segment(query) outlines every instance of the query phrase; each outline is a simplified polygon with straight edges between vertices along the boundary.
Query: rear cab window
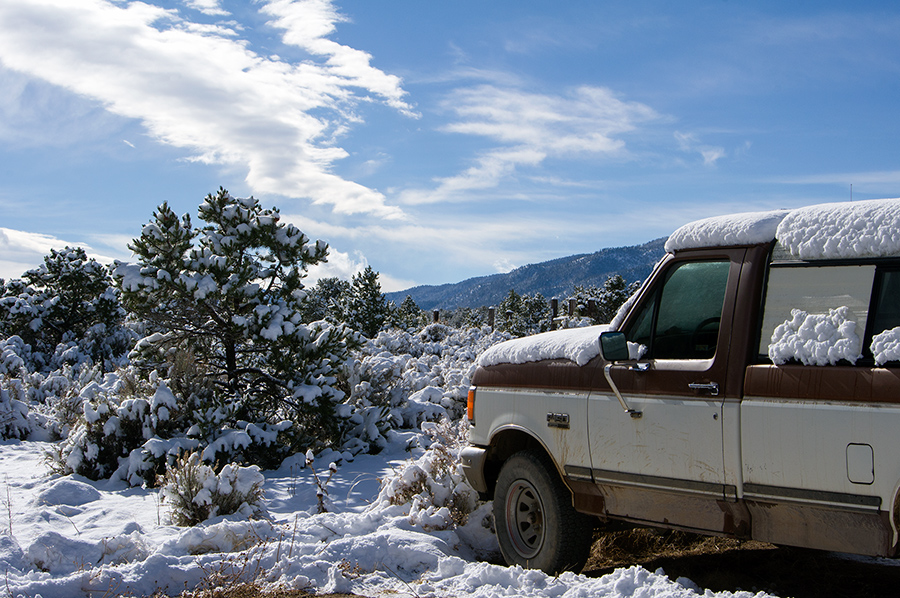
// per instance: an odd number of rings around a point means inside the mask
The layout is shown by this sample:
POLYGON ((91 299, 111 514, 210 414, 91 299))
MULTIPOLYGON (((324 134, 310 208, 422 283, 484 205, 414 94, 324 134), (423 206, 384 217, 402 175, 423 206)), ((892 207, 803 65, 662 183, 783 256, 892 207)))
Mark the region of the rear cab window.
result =
POLYGON ((877 345, 873 352, 873 339, 893 337, 900 341, 900 326, 900 260, 804 261, 778 259, 783 255, 776 246, 769 269, 762 314, 758 348, 759 362, 796 363, 807 365, 873 365, 879 356, 880 364, 900 359, 900 355, 886 355, 877 345))

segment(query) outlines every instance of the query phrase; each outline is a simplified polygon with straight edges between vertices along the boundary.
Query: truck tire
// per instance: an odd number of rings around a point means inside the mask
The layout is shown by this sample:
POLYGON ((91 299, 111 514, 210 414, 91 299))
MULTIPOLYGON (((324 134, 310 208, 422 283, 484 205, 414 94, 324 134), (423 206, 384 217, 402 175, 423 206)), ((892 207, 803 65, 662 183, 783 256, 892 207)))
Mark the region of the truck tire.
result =
POLYGON ((525 568, 540 569, 552 576, 564 570, 580 571, 588 559, 596 520, 575 510, 572 505, 571 493, 559 477, 548 457, 535 451, 524 451, 513 454, 502 466, 494 494, 493 511, 497 536, 502 555, 509 565, 519 565, 525 568))

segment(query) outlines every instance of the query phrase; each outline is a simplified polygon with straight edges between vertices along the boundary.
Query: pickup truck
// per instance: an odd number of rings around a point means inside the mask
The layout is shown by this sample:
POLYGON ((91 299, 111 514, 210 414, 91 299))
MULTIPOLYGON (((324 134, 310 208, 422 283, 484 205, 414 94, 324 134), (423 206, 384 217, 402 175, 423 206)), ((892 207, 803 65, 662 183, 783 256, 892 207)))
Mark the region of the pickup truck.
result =
POLYGON ((670 236, 663 259, 609 326, 568 329, 507 341, 481 354, 468 397, 469 443, 460 455, 469 484, 492 502, 496 532, 506 562, 551 573, 584 567, 597 523, 658 527, 826 550, 895 557, 900 542, 900 198, 715 217, 685 225, 670 236))

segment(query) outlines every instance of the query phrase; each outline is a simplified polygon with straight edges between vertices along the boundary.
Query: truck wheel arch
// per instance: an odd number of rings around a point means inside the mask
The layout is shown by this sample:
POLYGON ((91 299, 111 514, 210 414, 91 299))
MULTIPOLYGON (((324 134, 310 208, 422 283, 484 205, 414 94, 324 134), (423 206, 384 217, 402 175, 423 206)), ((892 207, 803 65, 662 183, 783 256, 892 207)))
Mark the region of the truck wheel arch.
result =
POLYGON ((484 469, 484 475, 489 495, 493 496, 499 474, 504 463, 514 454, 526 450, 542 453, 556 469, 556 475, 565 483, 562 473, 546 446, 538 439, 525 429, 515 426, 507 426, 495 432, 490 441, 488 454, 484 469))

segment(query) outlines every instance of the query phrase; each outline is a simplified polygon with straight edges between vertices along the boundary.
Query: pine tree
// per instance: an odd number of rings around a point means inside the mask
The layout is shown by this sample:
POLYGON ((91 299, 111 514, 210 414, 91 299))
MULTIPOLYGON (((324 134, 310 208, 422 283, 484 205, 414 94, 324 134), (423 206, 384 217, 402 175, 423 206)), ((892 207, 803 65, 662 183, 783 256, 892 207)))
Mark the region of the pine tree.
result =
POLYGON ((418 329, 423 327, 428 324, 427 315, 408 294, 397 310, 396 315, 398 325, 404 329, 418 329))
POLYGON ((368 265, 362 272, 358 273, 352 277, 345 315, 345 322, 352 328, 359 331, 368 338, 374 338, 386 323, 390 320, 392 313, 391 307, 381 290, 378 274, 368 265))
POLYGON ((640 286, 640 282, 627 283, 621 275, 616 274, 607 278, 602 287, 575 286, 571 298, 575 299, 578 305, 576 315, 587 317, 591 317, 595 324, 605 324, 611 321, 620 307, 640 286), (595 310, 591 313, 588 308, 589 301, 595 301, 595 310))
POLYGON ((320 278, 313 287, 308 290, 304 308, 304 315, 305 321, 327 320, 334 323, 346 321, 346 303, 351 291, 350 282, 336 277, 320 278))
POLYGON ((294 423, 290 435, 295 449, 316 440, 330 442, 337 432, 334 404, 344 396, 337 386, 338 371, 349 358, 356 337, 344 327, 323 322, 305 323, 303 317, 305 294, 302 283, 306 268, 326 260, 328 246, 320 241, 313 243, 295 226, 281 222, 278 209, 263 209, 255 198, 234 198, 222 187, 215 195, 209 194, 199 208, 200 228, 192 228, 189 217, 178 218, 165 202, 155 212, 152 220, 130 246, 139 263, 121 265, 115 270, 127 306, 150 323, 154 333, 138 342, 135 362, 145 367, 170 368, 175 356, 189 354, 194 361, 194 370, 203 376, 212 390, 218 410, 230 419, 273 424, 286 419, 294 423))
POLYGON ((51 250, 41 266, 25 273, 22 280, 15 280, 3 285, 0 300, 0 331, 5 336, 18 335, 31 346, 32 354, 39 363, 29 364, 33 367, 47 366, 63 358, 60 354, 73 347, 77 348, 75 354, 89 357, 94 364, 108 371, 128 351, 133 341, 132 334, 122 326, 126 313, 120 304, 118 291, 114 288, 108 267, 87 256, 83 248, 66 247, 61 250, 51 250))
POLYGON ((547 331, 550 326, 550 313, 549 304, 540 293, 533 295, 521 295, 511 289, 506 298, 497 307, 497 323, 495 327, 499 330, 508 332, 515 336, 520 337, 547 331))

